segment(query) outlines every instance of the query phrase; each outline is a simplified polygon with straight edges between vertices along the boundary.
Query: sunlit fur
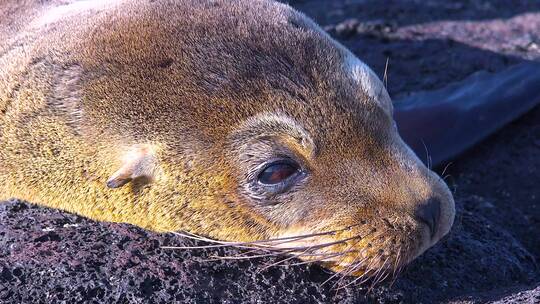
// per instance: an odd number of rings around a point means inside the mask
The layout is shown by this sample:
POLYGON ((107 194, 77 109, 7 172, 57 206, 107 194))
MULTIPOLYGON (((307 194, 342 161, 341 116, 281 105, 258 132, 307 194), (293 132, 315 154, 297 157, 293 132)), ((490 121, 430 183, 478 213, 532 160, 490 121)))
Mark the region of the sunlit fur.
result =
POLYGON ((308 262, 315 261, 344 275, 355 275, 380 281, 426 250, 448 232, 454 219, 453 199, 444 182, 424 166, 403 142, 394 127, 389 95, 373 72, 306 17, 283 4, 258 0, 106 1, 72 2, 68 1, 7 1, 0 5, 0 199, 17 198, 72 212, 97 220, 129 223, 157 231, 184 231, 184 236, 212 241, 220 246, 237 246, 258 251, 258 255, 285 253, 308 262), (295 158, 308 174, 284 194, 269 196, 250 186, 256 176, 255 167, 282 153, 295 158), (427 226, 413 216, 415 209, 430 199, 441 200, 441 213, 436 234, 431 238, 427 226))

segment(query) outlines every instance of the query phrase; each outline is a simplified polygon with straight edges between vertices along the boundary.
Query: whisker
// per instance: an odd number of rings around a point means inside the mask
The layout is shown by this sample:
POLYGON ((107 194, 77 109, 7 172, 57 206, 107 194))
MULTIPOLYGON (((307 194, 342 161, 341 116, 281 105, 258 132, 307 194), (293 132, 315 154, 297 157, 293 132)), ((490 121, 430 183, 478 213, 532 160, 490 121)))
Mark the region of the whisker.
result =
MULTIPOLYGON (((341 276, 340 280, 347 276, 349 274, 357 270, 364 265, 362 264, 370 257, 364 257, 359 261, 355 262, 351 267, 345 268, 335 273, 321 284, 321 286, 324 285, 330 281, 334 278, 341 275, 341 276), (353 268, 352 270, 350 269, 353 268)), ((367 248, 365 248, 361 250, 363 251, 359 251, 359 255, 360 254, 367 248)), ((335 284, 331 287, 335 286, 335 284)))
MULTIPOLYGON (((337 277, 338 276, 340 277, 337 282, 333 284, 331 288, 332 288, 337 284, 338 284, 347 276, 349 268, 344 268, 339 271, 334 273, 334 274, 322 283, 321 286, 331 281, 332 279, 337 277)), ((359 265, 367 259, 367 257, 365 258, 363 258, 362 261, 356 263, 354 264, 359 265)))
POLYGON ((387 256, 387 257, 377 272, 377 273, 374 278, 374 282, 373 282, 371 287, 375 287, 378 283, 382 281, 382 277, 384 276, 386 278, 389 272, 386 268, 388 266, 387 263, 390 257, 391 256, 387 256))
POLYGON ((290 264, 290 266, 294 266, 307 264, 319 262, 324 261, 329 258, 333 258, 333 257, 345 255, 347 253, 354 252, 354 250, 352 250, 350 251, 341 252, 337 253, 329 254, 318 259, 306 261, 290 264))
POLYGON ((289 257, 279 261, 271 264, 264 267, 259 270, 258 269, 258 274, 259 273, 269 268, 283 263, 289 260, 300 257, 301 256, 309 251, 309 248, 303 252, 299 254, 293 255, 289 257))
MULTIPOLYGON (((407 243, 404 257, 404 261, 408 261, 409 259, 409 255, 411 255, 407 253, 409 253, 409 249, 410 245, 408 244, 407 243)), ((409 265, 407 264, 403 264, 403 262, 398 271, 398 274, 406 270, 404 269, 409 265)))
POLYGON ((370 293, 378 284, 382 282, 387 278, 390 273, 391 272, 387 271, 383 270, 384 271, 380 271, 378 275, 375 277, 374 281, 368 289, 368 291, 366 292, 370 293))
MULTIPOLYGON (((370 275, 366 275, 363 280, 361 280, 360 282, 356 282, 359 284, 357 285, 361 285, 365 283, 371 279, 373 278, 373 274, 368 274, 370 275)), ((355 283, 354 281, 351 283, 355 283)))
POLYGON ((453 163, 451 162, 449 162, 444 168, 441 174, 439 175, 443 176, 444 176, 444 175, 446 171, 453 163))
POLYGON ((387 57, 386 60, 384 72, 383 79, 385 88, 387 89, 388 87, 387 82, 388 84, 388 77, 387 79, 388 73, 387 75, 389 61, 389 57, 387 57))
MULTIPOLYGON (((389 257, 387 257, 380 267, 377 268, 373 276, 373 278, 372 285, 378 282, 378 280, 382 272, 383 273, 385 270, 386 264, 388 260, 389 257)), ((382 259, 382 256, 381 257, 382 259)))
POLYGON ((264 245, 267 243, 270 243, 278 241, 290 241, 290 242, 302 239, 333 234, 342 231, 349 229, 360 224, 355 224, 339 229, 335 230, 316 233, 301 235, 269 239, 244 242, 239 242, 221 241, 212 239, 197 235, 187 232, 183 233, 177 232, 173 232, 175 235, 191 239, 213 243, 218 244, 218 245, 189 246, 166 246, 160 247, 166 249, 195 249, 218 248, 231 246, 244 248, 257 249, 254 247, 249 247, 246 245, 253 245, 264 244, 260 247, 269 247, 264 245))
MULTIPOLYGON (((345 288, 355 283, 356 282, 361 285, 362 284, 363 284, 375 276, 380 269, 376 272, 372 274, 369 272, 373 269, 371 267, 375 261, 380 260, 381 255, 379 255, 372 259, 372 260, 366 269, 367 269, 364 275, 361 276, 355 279, 344 286, 338 288, 345 288), (364 278, 363 280, 360 279, 364 278), (361 280, 360 282, 357 281, 361 280)), ((369 288, 368 291, 369 293, 369 288)))
POLYGON ((425 140, 421 140, 422 143, 424 147, 426 155, 426 160, 428 169, 431 170, 432 160, 430 155, 428 151, 428 149, 424 141, 425 140))
POLYGON ((251 254, 255 254, 261 252, 269 252, 271 253, 277 251, 270 248, 253 248, 255 249, 251 249, 244 252, 239 252, 239 253, 234 256, 236 256, 240 255, 241 256, 246 256, 251 254))
MULTIPOLYGON (((263 240, 252 241, 242 242, 237 242, 223 241, 215 240, 195 235, 182 234, 174 231, 174 234, 184 237, 207 242, 215 243, 227 246, 245 245, 249 245, 263 243, 278 241, 291 240, 301 239, 304 238, 325 235, 332 233, 330 232, 325 232, 308 235, 302 235, 287 237, 271 239, 263 240)), ((210 246, 219 246, 217 245, 207 245, 210 246)))
POLYGON ((293 250, 286 252, 276 252, 265 254, 246 256, 213 256, 213 258, 204 260, 202 261, 208 261, 229 260, 242 260, 255 259, 264 257, 277 256, 293 252, 293 250))
MULTIPOLYGON (((342 279, 338 280, 337 284, 334 284, 333 288, 335 285, 341 286, 341 282, 343 282, 344 278, 355 272, 359 270, 363 267, 365 267, 364 262, 366 262, 369 258, 368 256, 360 261, 360 263, 358 263, 354 266, 349 269, 343 275, 342 279)), ((368 275, 369 269, 366 268, 362 274, 356 278, 352 279, 355 280, 359 279, 357 278, 362 278, 368 275)))
MULTIPOLYGON (((337 276, 341 276, 340 279, 330 288, 334 288, 336 285, 340 284, 345 277, 361 268, 363 265, 364 267, 364 262, 370 258, 371 257, 367 256, 361 259, 361 260, 354 263, 347 268, 345 268, 335 273, 329 278, 322 283, 322 285, 324 285, 337 276)), ((368 247, 364 247, 359 251, 358 252, 359 255, 363 253, 367 250, 368 250, 368 247)), ((381 234, 380 232, 379 234, 373 237, 373 239, 374 239, 378 238, 381 234)), ((372 234, 368 234, 364 237, 368 237, 372 234)), ((340 264, 342 261, 341 259, 340 264)))
POLYGON ((342 276, 343 272, 347 269, 345 268, 342 269, 338 271, 333 274, 322 283, 321 286, 325 285, 333 279, 339 276, 340 276, 340 280, 346 276, 342 276))
MULTIPOLYGON (((333 288, 337 285, 341 284, 341 283, 345 277, 358 270, 362 267, 364 266, 364 262, 371 257, 367 256, 368 257, 365 257, 359 261, 351 265, 346 269, 341 270, 340 272, 336 273, 336 275, 341 275, 341 278, 331 287, 333 288)), ((366 269, 365 273, 360 276, 360 277, 364 277, 370 270, 369 268, 373 262, 373 259, 366 269)), ((359 254, 361 254, 367 250, 368 248, 366 247, 359 251, 359 254)), ((375 239, 379 238, 382 234, 383 233, 379 233, 372 238, 375 239)), ((368 233, 368 235, 366 237, 370 235, 368 233)), ((329 278, 330 279, 333 277, 329 278)))
MULTIPOLYGON (((366 271, 365 275, 363 275, 355 279, 351 282, 344 286, 341 286, 342 289, 346 288, 351 285, 357 283, 358 285, 362 285, 373 278, 373 273, 369 272, 371 270, 367 270, 369 271, 366 271)), ((369 289, 368 290, 369 292, 369 289)))
MULTIPOLYGON (((323 282, 322 286, 323 285, 329 281, 337 275, 341 275, 348 268, 345 268, 337 272, 332 276, 323 282)), ((357 240, 348 244, 346 250, 347 250, 357 244, 360 240, 357 240)), ((366 248, 362 248, 362 249, 358 251, 358 255, 360 255, 365 252, 366 248)), ((345 257, 344 255, 343 257, 336 262, 338 264, 342 264, 345 257)), ((369 236, 371 234, 367 234, 365 237, 369 236)), ((342 275, 345 276, 349 273, 342 275)))
POLYGON ((400 247, 395 261, 394 266, 392 277, 392 280, 390 286, 391 286, 394 284, 395 280, 397 277, 398 270, 400 266, 401 259, 402 253, 402 248, 400 247))
POLYGON ((350 282, 342 286, 340 286, 337 288, 338 290, 343 289, 361 280, 359 283, 360 285, 368 281, 368 280, 373 276, 368 274, 370 270, 366 270, 366 272, 357 278, 356 278, 350 282))
POLYGON ((393 275, 392 280, 390 284, 390 286, 394 286, 393 285, 401 272, 402 268, 401 264, 400 266, 398 266, 397 270, 395 270, 393 275))
POLYGON ((301 253, 295 254, 290 257, 273 264, 267 267, 263 268, 263 270, 269 267, 277 265, 289 260, 303 256, 320 256, 322 257, 317 260, 323 260, 328 258, 328 256, 332 256, 334 254, 325 252, 319 253, 312 253, 308 252, 313 248, 309 247, 301 253))
POLYGON ((384 273, 384 276, 381 277, 380 282, 381 283, 383 282, 390 276, 391 272, 389 271, 384 271, 385 275, 384 273))
MULTIPOLYGON (((292 254, 291 256, 266 266, 259 271, 262 271, 274 266, 277 266, 292 259, 308 256, 316 258, 291 264, 292 265, 300 265, 319 262, 338 257, 342 262, 347 253, 356 252, 360 254, 368 249, 366 247, 361 250, 351 250, 360 240, 367 237, 371 237, 374 231, 364 234, 357 234, 347 238, 314 245, 304 246, 275 247, 277 246, 315 237, 331 235, 341 231, 348 230, 361 223, 357 224, 334 230, 308 234, 261 240, 242 242, 225 241, 215 240, 188 232, 173 232, 174 235, 198 241, 209 242, 209 245, 191 246, 162 246, 163 249, 201 249, 216 248, 235 247, 249 250, 245 253, 241 253, 231 256, 222 256, 214 255, 203 261, 236 260, 246 260, 267 257, 271 257, 286 254, 292 254), (346 244, 345 250, 338 252, 314 252, 316 250, 340 244, 346 244)), ((362 267, 369 257, 366 257, 354 264, 335 273, 327 280, 323 284, 325 284, 338 275, 346 276, 362 267)), ((375 239, 379 236, 372 236, 375 239)))
MULTIPOLYGON (((345 288, 350 285, 359 280, 363 278, 365 278, 367 279, 361 282, 362 283, 366 281, 373 276, 370 274, 371 268, 371 267, 374 262, 378 257, 376 256, 376 257, 371 259, 370 263, 368 264, 364 273, 357 278, 354 279, 354 280, 343 286, 338 287, 337 289, 341 289, 345 288)), ((337 283, 332 286, 332 288, 336 286, 335 285, 343 281, 342 280, 341 278, 337 283)), ((369 258, 371 257, 366 257, 364 260, 364 261, 369 258)), ((347 274, 349 274, 353 271, 348 271, 347 274)), ((358 270, 359 268, 355 269, 358 270)), ((345 276, 341 277, 344 278, 345 276)))
POLYGON ((279 249, 286 249, 284 250, 293 249, 299 250, 310 249, 319 249, 338 244, 346 243, 347 242, 354 239, 359 239, 363 238, 362 236, 358 235, 351 237, 340 240, 309 246, 293 247, 283 247, 279 249))
MULTIPOLYGON (((243 255, 227 256, 214 256, 210 259, 205 259, 201 261, 208 261, 231 260, 242 260, 255 259, 265 257, 277 256, 284 255, 292 253, 297 250, 291 249, 286 251, 270 251, 272 253, 253 255, 245 255, 250 253, 246 253, 243 255)), ((295 258, 302 256, 320 256, 322 257, 315 260, 306 261, 301 263, 289 264, 292 265, 298 265, 322 261, 330 257, 339 256, 349 252, 331 253, 309 253, 306 249, 305 253, 292 255, 290 259, 295 258)), ((256 250, 252 250, 251 253, 257 252, 256 250)), ((268 251, 270 250, 258 250, 261 251, 268 251)), ((353 253, 354 251, 348 251, 353 253)))
POLYGON ((350 274, 355 272, 364 266, 364 262, 371 257, 367 256, 363 258, 361 260, 354 263, 347 268, 347 271, 342 275, 346 276, 350 275, 350 274))
POLYGON ((255 247, 247 246, 248 244, 245 242, 227 242, 211 240, 201 239, 187 235, 183 235, 178 233, 174 233, 183 237, 199 241, 210 242, 218 245, 211 245, 189 246, 162 246, 161 249, 190 249, 188 250, 197 249, 207 249, 214 248, 235 247, 248 249, 252 249, 254 250, 259 248, 255 247))

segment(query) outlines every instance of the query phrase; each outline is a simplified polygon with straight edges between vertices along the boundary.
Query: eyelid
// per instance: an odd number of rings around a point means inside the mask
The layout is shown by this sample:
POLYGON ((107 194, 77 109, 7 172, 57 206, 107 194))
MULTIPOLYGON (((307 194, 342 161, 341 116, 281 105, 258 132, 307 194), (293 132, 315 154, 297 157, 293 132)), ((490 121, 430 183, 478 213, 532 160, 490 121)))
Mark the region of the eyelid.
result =
POLYGON ((257 173, 257 176, 269 167, 274 165, 283 164, 287 164, 292 165, 301 169, 301 165, 297 162, 292 159, 288 157, 279 157, 277 158, 273 158, 263 163, 256 169, 257 173))

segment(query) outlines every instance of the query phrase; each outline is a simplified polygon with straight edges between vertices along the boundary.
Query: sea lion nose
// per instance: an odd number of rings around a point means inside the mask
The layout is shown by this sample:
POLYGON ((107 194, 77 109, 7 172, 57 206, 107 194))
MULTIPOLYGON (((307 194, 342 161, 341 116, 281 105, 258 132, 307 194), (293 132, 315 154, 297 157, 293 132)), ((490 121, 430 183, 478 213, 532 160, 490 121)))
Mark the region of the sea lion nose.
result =
POLYGON ((440 207, 441 203, 439 199, 432 198, 428 200, 416 208, 415 213, 415 217, 420 221, 424 223, 429 227, 430 231, 430 235, 432 239, 436 235, 438 226, 438 222, 440 218, 441 209, 440 207))

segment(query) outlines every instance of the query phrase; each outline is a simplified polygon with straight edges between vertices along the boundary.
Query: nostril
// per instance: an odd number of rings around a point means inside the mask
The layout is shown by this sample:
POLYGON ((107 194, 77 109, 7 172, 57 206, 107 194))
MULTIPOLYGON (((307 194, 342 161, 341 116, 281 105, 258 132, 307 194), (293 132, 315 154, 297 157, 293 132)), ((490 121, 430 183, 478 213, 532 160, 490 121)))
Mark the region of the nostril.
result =
POLYGON ((436 199, 430 199, 425 202, 419 206, 417 208, 415 212, 417 219, 425 223, 429 227, 430 231, 431 239, 435 236, 437 231, 438 223, 440 216, 440 201, 436 199))

